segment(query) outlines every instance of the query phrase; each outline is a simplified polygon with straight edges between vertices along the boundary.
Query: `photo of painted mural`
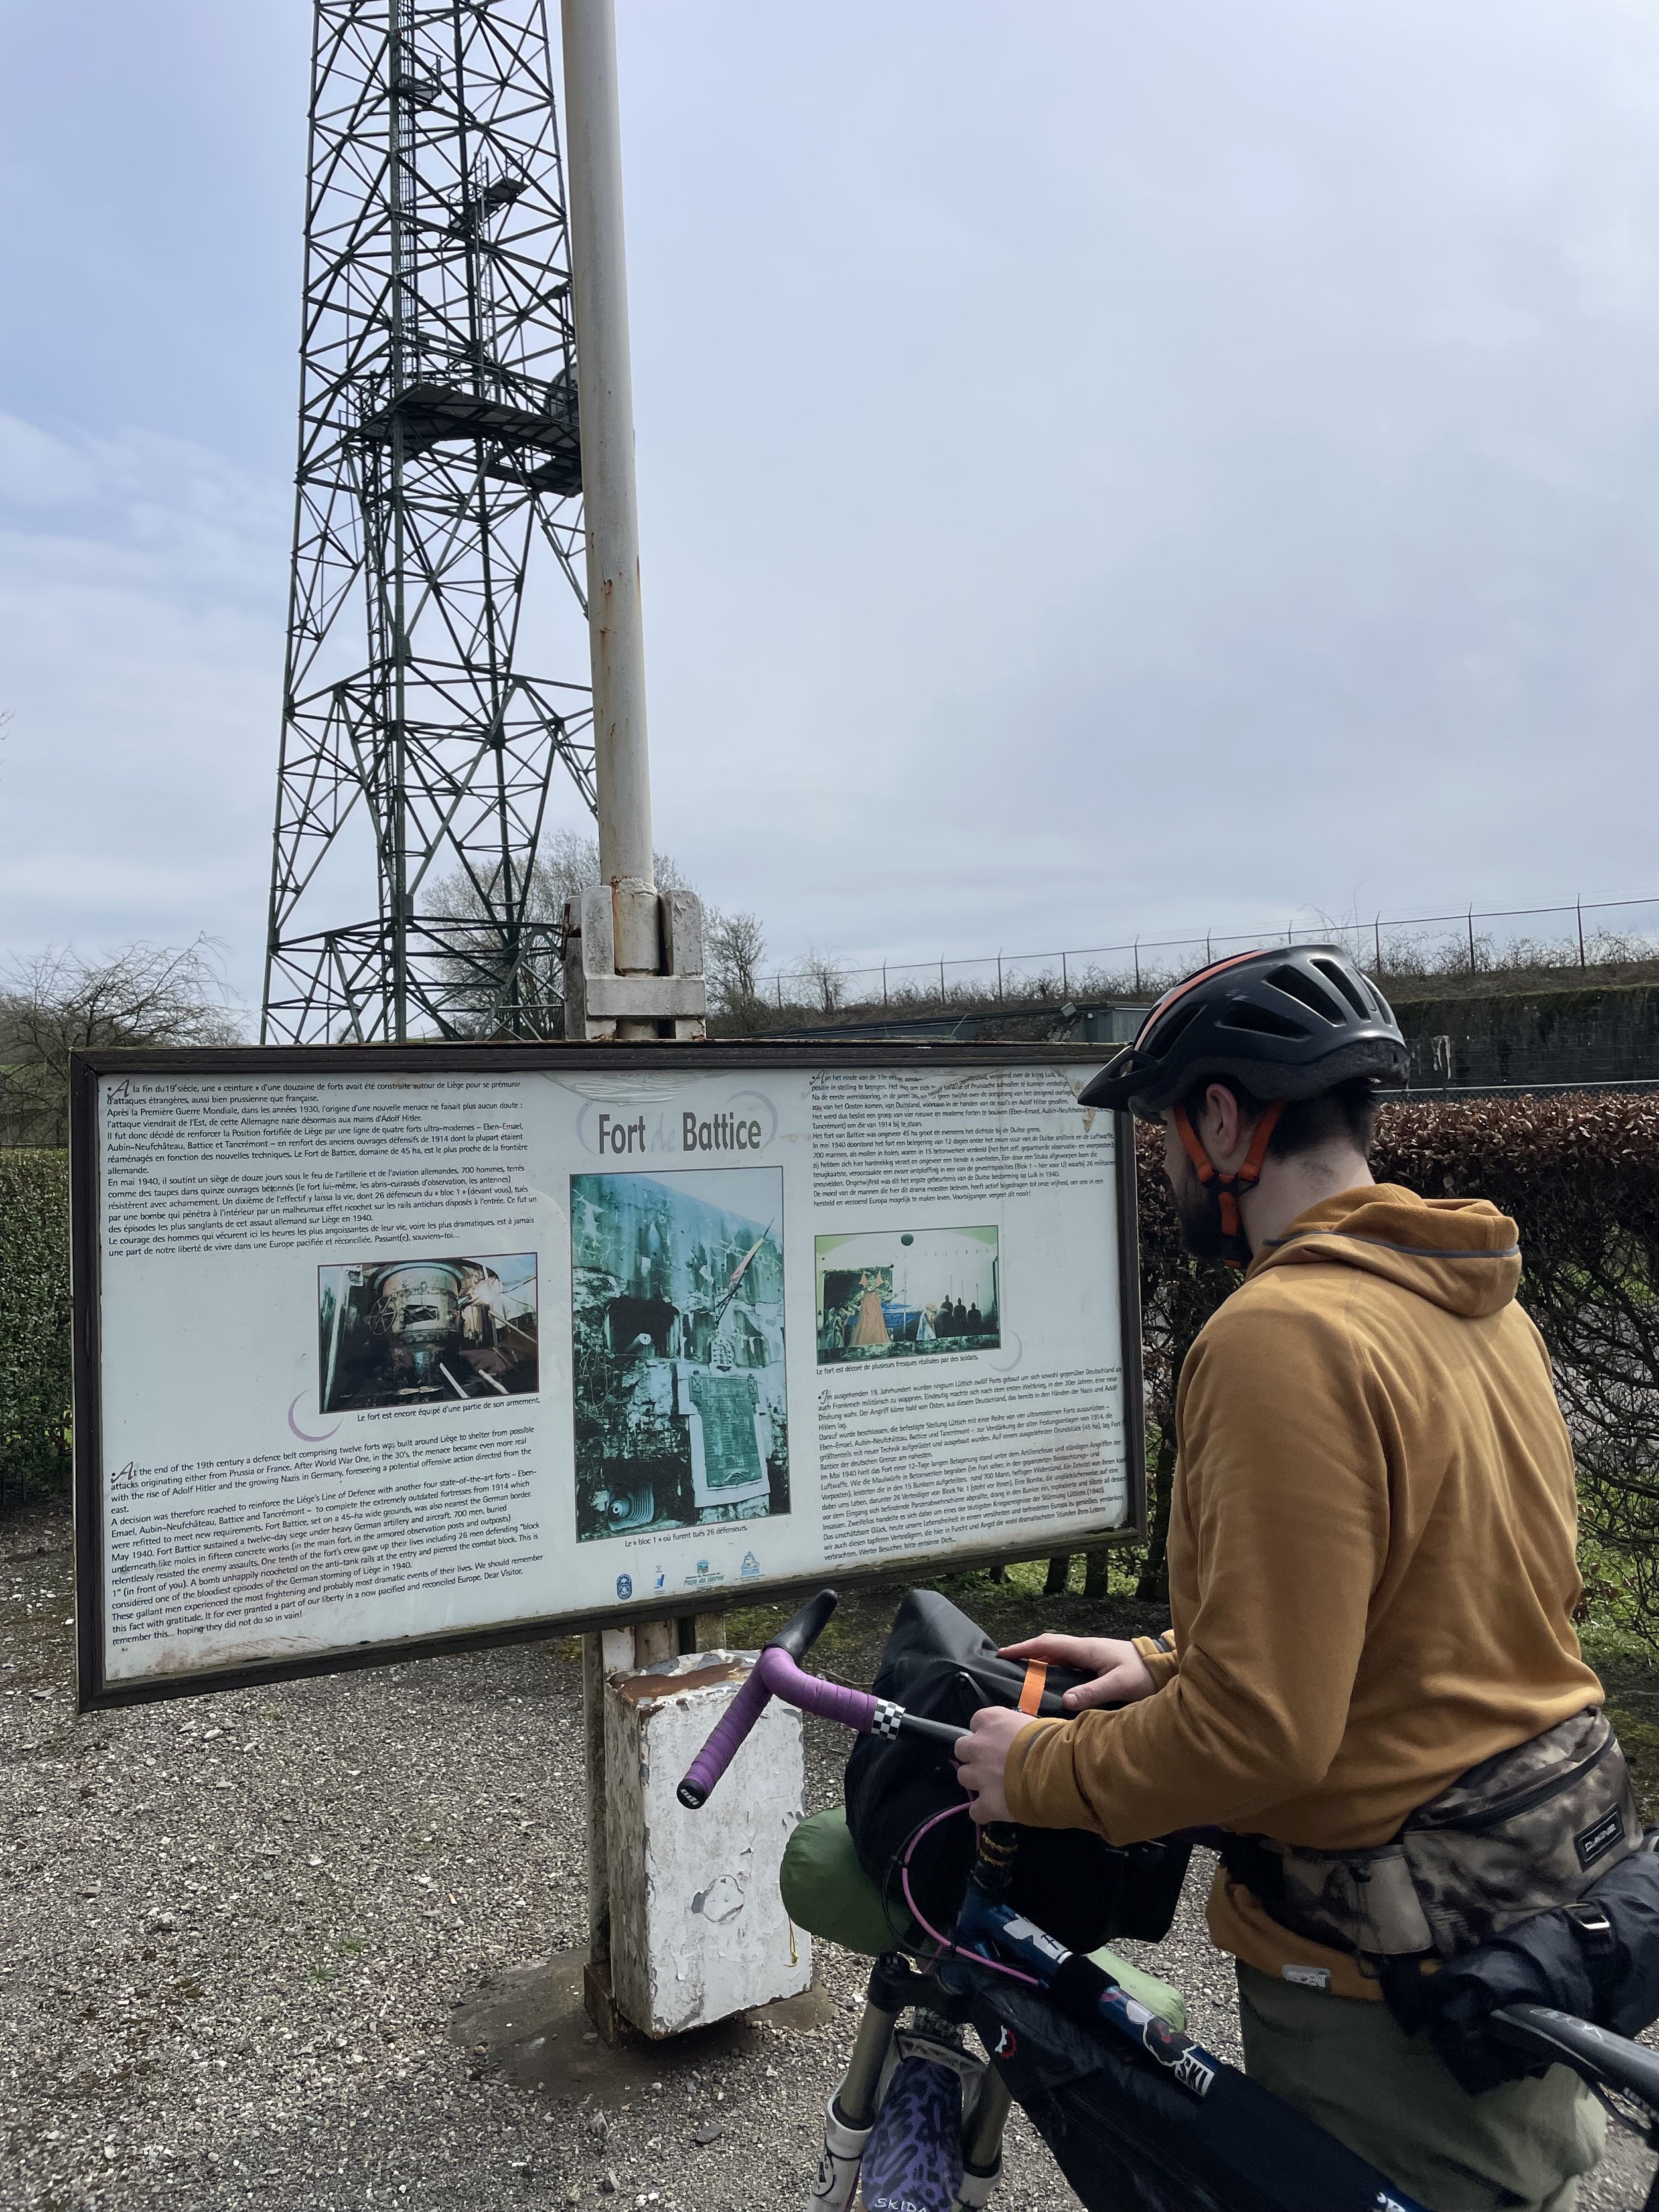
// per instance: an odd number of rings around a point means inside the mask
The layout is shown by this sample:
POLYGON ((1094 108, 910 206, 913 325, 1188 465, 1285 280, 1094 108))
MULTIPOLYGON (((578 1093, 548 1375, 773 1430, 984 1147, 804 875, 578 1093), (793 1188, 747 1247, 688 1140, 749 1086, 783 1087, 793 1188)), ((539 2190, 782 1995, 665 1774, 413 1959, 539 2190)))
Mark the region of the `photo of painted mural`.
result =
POLYGON ((536 1392, 538 1387, 538 1276, 534 1253, 480 1258, 457 1256, 357 1261, 322 1266, 319 1270, 319 1409, 324 1413, 411 1405, 445 1400, 491 1401, 536 1392))
POLYGON ((781 1170, 758 1169, 577 1176, 570 1178, 576 1516, 580 1540, 759 1518, 790 1510, 784 1346, 781 1170))
POLYGON ((816 1240, 817 1358, 819 1364, 997 1348, 1001 1341, 999 1231, 994 1224, 820 1236, 816 1240))

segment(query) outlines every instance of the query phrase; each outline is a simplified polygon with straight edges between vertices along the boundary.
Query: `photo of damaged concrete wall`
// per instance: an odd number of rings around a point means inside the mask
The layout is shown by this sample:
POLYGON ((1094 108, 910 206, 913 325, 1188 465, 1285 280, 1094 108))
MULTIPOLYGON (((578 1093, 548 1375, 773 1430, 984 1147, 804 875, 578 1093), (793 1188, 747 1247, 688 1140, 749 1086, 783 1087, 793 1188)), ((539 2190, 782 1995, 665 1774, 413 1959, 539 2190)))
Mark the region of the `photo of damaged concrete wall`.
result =
POLYGON ((536 1255, 356 1261, 319 1268, 319 1410, 325 1413, 460 1400, 493 1401, 535 1392, 538 1387, 538 1279, 536 1255))
POLYGON ((784 1348, 781 1170, 755 1168, 646 1175, 587 1175, 570 1178, 577 1535, 582 1540, 763 1517, 790 1510, 784 1348))

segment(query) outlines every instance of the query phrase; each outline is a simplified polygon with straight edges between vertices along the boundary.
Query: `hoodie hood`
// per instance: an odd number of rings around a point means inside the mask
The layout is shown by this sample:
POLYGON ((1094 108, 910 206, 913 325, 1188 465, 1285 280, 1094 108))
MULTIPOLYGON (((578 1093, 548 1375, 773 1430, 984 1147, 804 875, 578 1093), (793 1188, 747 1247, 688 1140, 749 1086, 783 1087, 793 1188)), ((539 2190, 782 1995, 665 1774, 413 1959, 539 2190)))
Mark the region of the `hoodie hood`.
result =
POLYGON ((1323 1200, 1298 1215, 1281 1237, 1266 1244, 1251 1262, 1249 1280, 1275 1267, 1340 1264, 1382 1277, 1464 1318, 1492 1315, 1514 1299, 1522 1272, 1517 1224, 1486 1200, 1425 1199, 1401 1187, 1383 1184, 1361 1187, 1323 1200))

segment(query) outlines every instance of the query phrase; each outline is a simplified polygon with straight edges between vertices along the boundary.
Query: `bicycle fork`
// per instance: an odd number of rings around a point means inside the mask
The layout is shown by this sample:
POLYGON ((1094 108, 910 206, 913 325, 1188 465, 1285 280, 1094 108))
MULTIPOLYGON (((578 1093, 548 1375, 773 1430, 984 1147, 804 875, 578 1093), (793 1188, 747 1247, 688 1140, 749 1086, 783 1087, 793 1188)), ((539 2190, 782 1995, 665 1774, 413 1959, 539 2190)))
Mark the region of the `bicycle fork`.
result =
MULTIPOLYGON (((823 2148, 817 2177, 806 2201, 806 2212, 851 2212, 857 2192, 864 2154, 873 2130, 894 2046, 898 2017, 907 2006, 919 2002, 918 1982, 927 1994, 933 1994, 900 1956, 880 1959, 871 1975, 865 2008, 845 2075, 827 2106, 823 2148)), ((963 2175, 954 2202, 954 2212, 980 2212, 988 2204, 1000 2176, 1002 2139, 1011 2100, 999 2074, 988 2065, 965 2118, 961 2145, 963 2175)))

